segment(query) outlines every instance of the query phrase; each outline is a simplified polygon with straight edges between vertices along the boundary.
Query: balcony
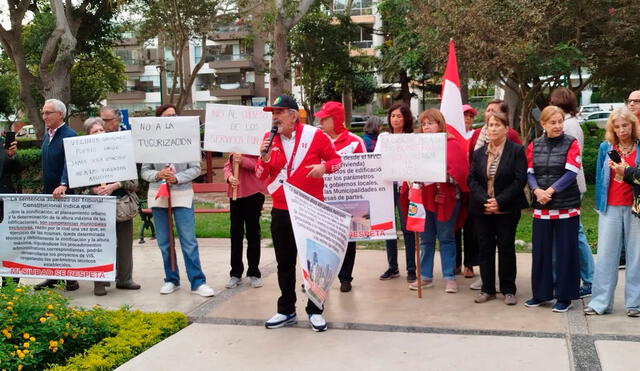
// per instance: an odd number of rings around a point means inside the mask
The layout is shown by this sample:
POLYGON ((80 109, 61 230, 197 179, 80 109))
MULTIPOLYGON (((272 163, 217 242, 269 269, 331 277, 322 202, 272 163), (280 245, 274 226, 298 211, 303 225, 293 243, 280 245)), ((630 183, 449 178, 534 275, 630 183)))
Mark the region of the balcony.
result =
POLYGON ((144 60, 128 59, 124 59, 123 61, 125 64, 125 73, 142 73, 144 72, 145 62, 144 60))
POLYGON ((225 26, 219 27, 212 33, 210 35, 211 38, 216 41, 225 40, 230 40, 245 39, 249 34, 247 27, 243 26, 238 26, 232 25, 234 26, 225 26))
POLYGON ((107 101, 111 102, 116 101, 120 102, 125 101, 145 101, 145 92, 137 90, 133 90, 129 91, 124 91, 126 92, 107 94, 107 101))
POLYGON ((242 68, 253 68, 254 64, 252 59, 252 55, 248 54, 229 54, 227 55, 215 55, 211 57, 214 61, 209 62, 209 67, 213 69, 242 68))
MULTIPOLYGON (((220 97, 243 96, 251 96, 255 95, 254 83, 231 83, 213 84, 208 87, 209 92, 211 96, 220 97)), ((202 87, 203 91, 208 88, 206 87, 202 87)))

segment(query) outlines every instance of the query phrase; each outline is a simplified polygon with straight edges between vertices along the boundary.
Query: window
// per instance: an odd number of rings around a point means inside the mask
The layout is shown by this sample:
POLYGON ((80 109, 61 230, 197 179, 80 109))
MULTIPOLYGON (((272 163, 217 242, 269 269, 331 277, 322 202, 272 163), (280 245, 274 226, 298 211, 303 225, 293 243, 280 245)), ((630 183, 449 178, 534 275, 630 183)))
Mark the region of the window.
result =
POLYGON ((356 30, 352 38, 352 45, 357 48, 371 48, 373 44, 373 24, 360 24, 356 30))
MULTIPOLYGON (((350 14, 351 16, 362 15, 373 15, 372 8, 372 0, 353 0, 350 14)), ((333 8, 336 13, 344 13, 346 6, 346 0, 334 0, 333 4, 333 8)))

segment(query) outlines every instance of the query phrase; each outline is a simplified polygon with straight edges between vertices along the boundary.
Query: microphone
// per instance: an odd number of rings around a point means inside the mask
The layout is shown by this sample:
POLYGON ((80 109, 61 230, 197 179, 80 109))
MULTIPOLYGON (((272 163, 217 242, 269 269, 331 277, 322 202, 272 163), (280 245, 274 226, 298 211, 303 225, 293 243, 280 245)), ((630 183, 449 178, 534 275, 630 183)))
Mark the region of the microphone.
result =
POLYGON ((268 146, 261 152, 262 156, 266 156, 266 155, 269 151, 272 145, 273 141, 274 138, 278 131, 278 125, 273 125, 270 131, 268 146))

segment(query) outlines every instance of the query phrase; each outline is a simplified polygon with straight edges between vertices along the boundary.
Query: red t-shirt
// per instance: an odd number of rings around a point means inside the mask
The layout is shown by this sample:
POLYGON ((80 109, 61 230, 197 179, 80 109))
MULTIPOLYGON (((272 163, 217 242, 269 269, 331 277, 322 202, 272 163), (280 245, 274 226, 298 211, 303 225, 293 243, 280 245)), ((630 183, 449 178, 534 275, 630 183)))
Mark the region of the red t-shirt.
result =
MULTIPOLYGON (((633 191, 631 185, 625 182, 619 182, 614 180, 615 172, 612 168, 610 171, 610 180, 607 198, 607 204, 614 206, 632 206, 633 202, 633 191)), ((634 151, 626 157, 624 159, 627 164, 634 165, 636 162, 637 151, 634 151)))

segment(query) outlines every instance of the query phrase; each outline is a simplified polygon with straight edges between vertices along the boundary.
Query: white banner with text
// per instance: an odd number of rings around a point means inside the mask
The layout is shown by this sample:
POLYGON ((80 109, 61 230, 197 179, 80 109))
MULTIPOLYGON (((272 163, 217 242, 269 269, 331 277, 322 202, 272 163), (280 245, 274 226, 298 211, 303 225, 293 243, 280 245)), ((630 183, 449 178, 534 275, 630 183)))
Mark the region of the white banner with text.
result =
POLYGON ((130 118, 131 130, 133 138, 136 163, 176 163, 197 162, 201 161, 200 140, 200 133, 199 116, 176 116, 174 117, 146 117, 130 118))
POLYGON ((3 216, 0 220, 0 276, 78 280, 107 281, 115 281, 116 239, 116 201, 116 197, 82 196, 67 195, 57 201, 50 195, 8 194, 0 194, 3 216))
POLYGON ((397 181, 446 182, 446 149, 447 133, 436 133, 434 134, 397 134, 380 136, 378 142, 382 156, 383 179, 397 181))
POLYGON ((265 133, 271 129, 272 116, 270 112, 264 112, 261 107, 256 107, 236 105, 214 104, 207 104, 205 118, 205 131, 203 148, 208 151, 227 152, 231 152, 254 155, 259 155, 259 146, 263 139, 265 133))

